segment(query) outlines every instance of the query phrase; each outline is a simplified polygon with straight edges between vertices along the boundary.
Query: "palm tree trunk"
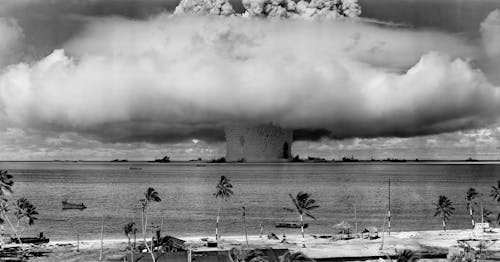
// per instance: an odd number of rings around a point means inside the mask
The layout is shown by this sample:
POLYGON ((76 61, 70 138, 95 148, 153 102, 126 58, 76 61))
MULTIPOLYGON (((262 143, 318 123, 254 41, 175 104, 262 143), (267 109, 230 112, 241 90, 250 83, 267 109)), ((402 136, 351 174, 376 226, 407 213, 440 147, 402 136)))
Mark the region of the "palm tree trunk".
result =
POLYGON ((142 208, 141 219, 141 227, 143 235, 143 240, 145 244, 146 242, 146 235, 144 223, 144 214, 145 210, 146 209, 142 208))
POLYGON ((472 229, 474 229, 475 225, 474 217, 473 216, 472 208, 473 207, 469 206, 469 210, 472 224, 472 229))
POLYGON ((17 232, 17 231, 12 224, 6 213, 2 211, 2 214, 5 219, 6 220, 13 231, 17 239, 18 240, 22 250, 24 250, 22 242, 17 232))
POLYGON ((442 222, 442 224, 444 232, 446 232, 446 223, 443 217, 442 222))
MULTIPOLYGON (((146 233, 144 235, 144 243, 148 252, 151 254, 152 260, 154 262, 155 262, 155 258, 154 253, 151 246, 151 249, 148 245, 146 241, 147 227, 147 220, 148 216, 147 215, 147 210, 145 210, 144 221, 144 228, 146 233)), ((153 246, 153 241, 152 244, 153 246)))
POLYGON ((215 234, 217 235, 215 236, 216 238, 217 243, 219 240, 219 232, 218 234, 219 228, 219 222, 220 218, 221 204, 219 200, 219 205, 218 210, 216 222, 216 229, 215 234))
POLYGON ((300 214, 301 228, 302 239, 305 240, 304 231, 303 216, 304 215, 300 214))

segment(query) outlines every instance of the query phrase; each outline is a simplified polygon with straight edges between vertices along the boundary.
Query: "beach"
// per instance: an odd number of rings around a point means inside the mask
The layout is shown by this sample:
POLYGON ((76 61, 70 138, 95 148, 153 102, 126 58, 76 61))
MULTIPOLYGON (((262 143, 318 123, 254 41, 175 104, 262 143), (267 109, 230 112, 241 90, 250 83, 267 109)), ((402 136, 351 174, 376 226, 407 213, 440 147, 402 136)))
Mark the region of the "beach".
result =
MULTIPOLYGON (((365 239, 333 240, 314 235, 306 234, 303 241, 301 234, 291 234, 286 236, 286 242, 282 243, 282 236, 277 240, 268 240, 267 236, 249 235, 247 247, 245 236, 224 236, 219 243, 219 247, 213 248, 206 248, 204 238, 212 239, 208 236, 186 237, 177 236, 186 241, 186 245, 191 247, 193 252, 225 251, 233 248, 240 249, 261 249, 265 248, 282 249, 288 249, 293 252, 301 252, 313 259, 324 261, 338 261, 344 259, 353 261, 357 258, 366 261, 376 257, 385 258, 389 256, 393 257, 407 248, 413 251, 419 256, 427 260, 436 261, 446 261, 446 256, 450 247, 457 246, 457 240, 475 238, 473 239, 495 240, 500 239, 500 230, 494 230, 490 233, 476 233, 471 230, 449 230, 445 231, 420 231, 392 232, 391 236, 379 234, 380 238, 373 240, 365 239), (382 240, 384 244, 381 250, 382 240)), ((56 241, 48 243, 43 247, 52 251, 47 256, 34 258, 29 261, 99 261, 101 239, 81 240, 78 253, 76 250, 76 241, 56 241)), ((126 249, 128 241, 125 237, 121 239, 103 239, 103 261, 121 261, 126 249)), ((485 249, 491 252, 500 252, 500 243, 496 242, 485 249)))

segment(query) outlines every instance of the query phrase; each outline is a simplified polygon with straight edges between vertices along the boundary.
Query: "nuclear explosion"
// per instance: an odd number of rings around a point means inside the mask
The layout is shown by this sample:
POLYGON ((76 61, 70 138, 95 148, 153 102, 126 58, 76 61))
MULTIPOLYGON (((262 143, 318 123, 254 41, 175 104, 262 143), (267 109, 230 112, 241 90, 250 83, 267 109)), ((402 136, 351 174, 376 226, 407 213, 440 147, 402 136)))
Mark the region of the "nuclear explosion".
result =
POLYGON ((292 130, 288 130, 272 124, 263 124, 259 125, 230 125, 225 128, 226 146, 226 161, 231 162, 272 162, 287 161, 292 158, 291 152, 291 148, 293 140, 293 134, 292 130))

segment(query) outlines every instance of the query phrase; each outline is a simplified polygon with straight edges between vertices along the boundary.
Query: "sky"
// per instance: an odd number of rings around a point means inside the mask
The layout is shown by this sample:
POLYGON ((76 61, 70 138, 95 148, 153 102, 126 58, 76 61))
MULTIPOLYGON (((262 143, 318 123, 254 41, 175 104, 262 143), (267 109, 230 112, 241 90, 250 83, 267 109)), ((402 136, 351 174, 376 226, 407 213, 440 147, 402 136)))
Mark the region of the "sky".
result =
MULTIPOLYGON (((173 14, 178 2, 167 0, 1 0, 0 5, 0 160, 109 160, 114 159, 149 160, 168 155, 174 160, 209 159, 225 155, 223 128, 228 123, 273 123, 296 130, 292 154, 338 159, 352 155, 358 158, 464 159, 469 158, 500 160, 500 2, 493 0, 359 0, 360 18, 355 7, 349 7, 353 17, 338 18, 307 3, 296 10, 285 0, 281 6, 268 5, 262 9, 260 0, 231 1, 229 11, 233 15, 173 14), (317 18, 304 17, 314 11, 317 18), (264 15, 261 10, 273 10, 264 15), (275 15, 289 17, 276 19, 275 15)), ((191 8, 193 0, 183 0, 183 7, 191 8)))

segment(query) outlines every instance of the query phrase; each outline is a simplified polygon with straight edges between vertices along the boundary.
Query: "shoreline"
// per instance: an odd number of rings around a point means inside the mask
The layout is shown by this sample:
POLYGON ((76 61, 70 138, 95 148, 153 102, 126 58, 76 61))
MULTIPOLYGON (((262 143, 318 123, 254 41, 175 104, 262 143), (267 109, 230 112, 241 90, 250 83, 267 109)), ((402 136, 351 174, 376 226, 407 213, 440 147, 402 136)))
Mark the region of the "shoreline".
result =
MULTIPOLYGON (((279 236, 279 240, 269 240, 266 236, 248 235, 248 247, 244 235, 233 235, 223 236, 219 242, 219 246, 214 248, 207 247, 202 239, 214 240, 214 238, 201 235, 184 237, 180 236, 174 236, 186 241, 187 245, 191 246, 193 252, 203 252, 226 251, 233 248, 240 249, 256 249, 260 248, 287 249, 293 252, 301 252, 313 259, 326 261, 344 258, 348 259, 395 256, 404 249, 408 249, 423 257, 446 257, 451 247, 458 245, 457 240, 472 238, 489 240, 500 240, 500 230, 496 228, 493 233, 476 233, 471 229, 440 231, 433 230, 427 231, 409 231, 391 232, 391 236, 379 234, 379 238, 373 240, 356 238, 347 240, 332 240, 312 235, 306 233, 304 241, 300 233, 287 235, 286 242, 281 243, 283 237, 279 236), (383 249, 380 249, 383 242, 383 249)), ((80 252, 76 252, 76 240, 52 241, 44 246, 51 250, 50 256, 37 258, 33 261, 91 261, 99 256, 101 239, 82 239, 79 245, 80 252)), ((121 238, 108 238, 103 240, 104 256, 113 261, 124 255, 129 240, 125 236, 121 238)), ((500 241, 492 245, 487 249, 500 253, 500 241)), ((138 234, 137 243, 142 242, 142 238, 138 234)))

